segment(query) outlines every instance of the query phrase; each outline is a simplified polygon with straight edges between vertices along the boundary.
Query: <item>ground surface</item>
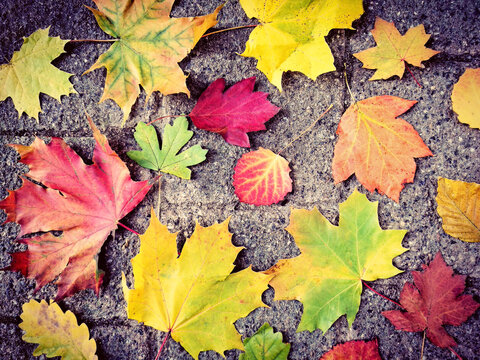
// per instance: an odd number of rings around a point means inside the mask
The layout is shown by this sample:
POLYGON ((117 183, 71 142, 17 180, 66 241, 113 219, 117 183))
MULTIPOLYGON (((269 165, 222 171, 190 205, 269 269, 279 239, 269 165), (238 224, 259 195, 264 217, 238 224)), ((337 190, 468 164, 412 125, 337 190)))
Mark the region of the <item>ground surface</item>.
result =
MULTIPOLYGON (((343 75, 344 62, 352 90, 357 99, 388 94, 419 101, 403 118, 413 125, 435 156, 417 160, 416 180, 402 191, 399 204, 375 193, 367 195, 370 200, 379 202, 379 222, 384 229, 408 229, 403 245, 410 250, 393 261, 401 270, 418 270, 440 250, 456 272, 468 276, 466 292, 480 301, 480 244, 467 244, 443 233, 435 202, 437 178, 442 177, 480 183, 480 131, 459 123, 451 108, 452 87, 466 67, 480 67, 480 2, 470 0, 378 0, 364 0, 365 14, 355 23, 356 31, 334 30, 327 38, 336 60, 337 71, 322 75, 314 82, 299 73, 284 74, 281 94, 256 67, 256 59, 239 57, 251 29, 232 31, 202 39, 181 66, 189 76, 187 83, 192 95, 152 96, 146 104, 143 92, 124 128, 119 127, 123 113, 111 100, 98 105, 103 89, 105 70, 100 70, 81 76, 110 45, 89 43, 66 45, 67 53, 54 62, 60 69, 75 74, 71 79, 78 94, 62 98, 61 103, 41 94, 42 113, 38 122, 24 115, 19 118, 10 98, 0 104, 0 142, 29 144, 35 135, 47 139, 52 136, 63 137, 85 160, 91 157, 93 142, 84 113, 85 108, 108 139, 112 147, 128 165, 135 180, 151 178, 152 174, 127 159, 126 152, 134 148, 133 129, 137 122, 152 120, 160 115, 188 113, 204 89, 215 79, 225 77, 228 86, 244 78, 257 76, 257 90, 270 92, 269 100, 283 109, 266 125, 269 130, 250 134, 252 148, 263 147, 278 151, 307 126, 332 102, 334 109, 284 154, 291 164, 294 189, 280 205, 257 207, 238 203, 231 184, 234 165, 245 149, 226 144, 218 135, 191 128, 195 133, 193 140, 209 150, 206 162, 194 167, 191 182, 167 175, 162 180, 161 219, 171 230, 180 232, 179 242, 191 235, 196 221, 205 226, 231 218, 230 225, 234 244, 245 247, 236 263, 240 269, 252 265, 254 270, 265 270, 282 258, 296 256, 298 251, 292 238, 284 229, 288 223, 290 208, 317 208, 333 223, 338 222, 338 207, 356 187, 365 192, 354 177, 337 185, 332 182, 331 165, 336 137, 335 132, 340 116, 350 104, 343 75), (364 69, 351 54, 375 45, 371 33, 376 16, 395 23, 401 32, 422 23, 432 38, 428 46, 443 52, 426 63, 426 69, 413 69, 423 87, 418 87, 407 72, 403 79, 369 82, 372 71, 364 69)), ((120 283, 122 270, 132 282, 130 259, 139 251, 139 238, 120 228, 106 242, 99 256, 100 267, 107 273, 98 299, 92 291, 83 291, 61 302, 62 309, 71 309, 88 326, 97 343, 99 359, 154 359, 164 334, 127 318, 120 283)), ((292 344, 289 359, 317 359, 335 344, 354 339, 378 338, 383 359, 419 359, 422 334, 397 331, 380 313, 394 306, 367 289, 363 291, 360 309, 352 328, 342 316, 325 335, 320 331, 295 333, 303 310, 298 301, 273 301, 274 292, 271 288, 262 296, 269 308, 258 309, 235 324, 243 336, 250 336, 267 321, 292 344)), ((21 46, 22 38, 39 28, 51 27, 51 35, 69 39, 106 37, 84 5, 94 6, 89 0, 4 0, 0 8, 0 62, 4 62, 21 46)), ((50 284, 34 295, 34 282, 12 272, 0 271, 0 359, 31 359, 34 346, 23 342, 18 324, 22 304, 33 298, 51 298, 56 288, 50 284)), ((480 359, 480 310, 461 326, 447 328, 459 343, 455 350, 465 359, 480 359)), ((26 168, 17 164, 17 154, 7 147, 0 150, 1 198, 6 196, 6 189, 17 189, 21 184, 20 175, 26 168)), ((212 12, 221 0, 179 0, 174 4, 173 17, 200 15, 212 12)), ((10 223, 0 228, 0 268, 10 265, 10 253, 22 249, 14 241, 18 228, 10 223)), ((156 188, 123 222, 143 233, 148 224, 150 207, 156 203, 156 188)), ((230 0, 220 14, 218 28, 226 28, 255 22, 247 18, 237 1, 230 0)), ((404 283, 413 279, 407 271, 390 279, 374 282, 377 290, 397 300, 404 283)), ((169 340, 160 359, 191 359, 178 343, 169 340)), ((450 351, 437 348, 427 341, 424 359, 454 359, 450 351)), ((218 353, 208 352, 200 354, 200 359, 221 359, 218 353)), ((226 352, 227 359, 237 359, 239 351, 226 352)))

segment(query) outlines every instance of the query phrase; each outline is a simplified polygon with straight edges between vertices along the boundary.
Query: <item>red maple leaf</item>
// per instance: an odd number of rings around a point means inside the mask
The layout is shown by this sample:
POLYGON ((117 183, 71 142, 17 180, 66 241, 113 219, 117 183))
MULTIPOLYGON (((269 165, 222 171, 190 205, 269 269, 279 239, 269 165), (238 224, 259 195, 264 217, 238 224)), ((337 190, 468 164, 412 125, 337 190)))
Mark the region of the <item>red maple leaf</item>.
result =
POLYGON ((253 77, 243 80, 233 85, 224 94, 225 83, 225 79, 217 79, 203 92, 194 108, 189 116, 196 127, 206 130, 221 134, 224 139, 230 144, 245 147, 250 147, 250 143, 246 132, 266 130, 264 123, 277 114, 280 109, 272 104, 266 99, 269 94, 262 92, 253 92, 256 77, 253 77))
POLYGON ((381 360, 378 350, 378 344, 376 339, 371 341, 351 341, 341 344, 335 346, 321 357, 320 360, 343 360, 341 359, 350 360, 381 360))
POLYGON ((131 179, 127 168, 123 162, 110 147, 106 139, 89 119, 96 142, 93 157, 93 164, 88 166, 81 159, 62 139, 55 138, 47 145, 37 137, 31 146, 10 145, 20 153, 22 162, 30 167, 21 188, 9 192, 9 196, 0 203, 0 208, 7 212, 7 222, 17 222, 22 226, 17 238, 19 242, 29 245, 27 251, 12 254, 12 264, 6 269, 21 272, 27 277, 36 279, 37 290, 60 275, 57 281, 58 287, 57 299, 65 298, 82 289, 92 288, 98 293, 103 275, 99 273, 95 257, 111 231, 117 228, 118 221, 131 211, 144 197, 151 186, 146 181, 136 182, 131 179), (19 237, 38 232, 45 233, 26 238, 19 237), (62 231, 60 236, 53 235, 50 231, 62 231), (43 184, 43 187, 34 183, 30 179, 43 184))
POLYGON ((457 344, 441 325, 451 325, 458 326, 474 313, 480 305, 475 301, 471 295, 460 295, 465 289, 465 276, 454 274, 452 268, 447 266, 439 252, 434 259, 428 266, 422 265, 424 272, 413 272, 414 284, 406 283, 400 295, 400 302, 407 312, 395 310, 381 312, 397 329, 411 332, 426 331, 427 336, 434 345, 441 347, 451 347, 457 344))

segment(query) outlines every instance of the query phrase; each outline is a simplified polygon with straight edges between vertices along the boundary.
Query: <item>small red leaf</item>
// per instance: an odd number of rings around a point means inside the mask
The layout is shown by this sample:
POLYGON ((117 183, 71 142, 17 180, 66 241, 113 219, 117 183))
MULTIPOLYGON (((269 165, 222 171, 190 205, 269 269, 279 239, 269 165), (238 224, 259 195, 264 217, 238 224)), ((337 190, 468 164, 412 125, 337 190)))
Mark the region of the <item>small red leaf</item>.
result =
POLYGON ((243 80, 230 87, 225 93, 222 93, 225 87, 225 80, 221 78, 216 80, 203 92, 194 108, 189 116, 196 127, 200 129, 206 130, 221 134, 225 141, 231 144, 246 147, 250 147, 250 143, 246 132, 266 130, 264 123, 277 114, 280 109, 272 104, 266 99, 269 94, 262 92, 253 92, 256 78, 253 77, 243 80))
POLYGON ((242 155, 234 170, 233 183, 236 194, 241 202, 257 205, 270 205, 278 202, 284 199, 285 195, 292 190, 292 181, 289 175, 290 169, 287 160, 267 149, 259 148, 259 150, 253 151, 242 155))
POLYGON ((405 284, 400 297, 400 303, 408 311, 404 312, 397 310, 386 311, 382 313, 399 330, 415 332, 426 330, 426 334, 432 343, 440 347, 451 347, 457 344, 441 325, 451 325, 458 326, 467 320, 469 316, 473 314, 480 305, 469 295, 460 296, 465 287, 465 276, 455 275, 452 269, 447 266, 439 251, 434 260, 427 266, 423 264, 424 272, 412 272, 414 280, 414 285, 410 283, 405 284))
POLYGON ((375 340, 364 342, 366 341, 351 341, 335 346, 321 357, 320 360, 339 360, 343 359, 354 360, 381 360, 378 350, 378 344, 376 338, 375 340))

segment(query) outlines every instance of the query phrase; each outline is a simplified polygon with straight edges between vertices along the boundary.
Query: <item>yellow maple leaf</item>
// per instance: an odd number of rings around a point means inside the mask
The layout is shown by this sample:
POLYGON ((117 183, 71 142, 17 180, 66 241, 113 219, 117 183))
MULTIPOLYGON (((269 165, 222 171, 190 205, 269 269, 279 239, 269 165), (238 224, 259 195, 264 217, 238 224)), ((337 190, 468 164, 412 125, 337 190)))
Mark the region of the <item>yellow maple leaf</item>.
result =
POLYGON ((471 69, 467 68, 459 80, 454 86, 451 97, 453 109, 458 116, 459 121, 469 125, 473 128, 480 128, 480 96, 477 95, 480 93, 480 68, 476 69, 471 69))
POLYGON ((424 45, 430 37, 425 31, 424 26, 420 25, 410 29, 402 36, 396 28, 394 24, 377 17, 374 28, 371 32, 378 46, 360 52, 353 55, 363 63, 363 68, 372 69, 378 69, 369 80, 387 79, 396 75, 402 79, 405 70, 406 62, 414 66, 424 68, 422 62, 439 53, 438 51, 427 48, 424 45))
POLYGON ((44 93, 60 101, 60 96, 76 93, 69 79, 73 74, 68 73, 60 70, 51 64, 52 61, 64 52, 64 46, 70 40, 63 40, 58 37, 48 37, 49 28, 38 30, 25 39, 20 50, 14 53, 10 63, 6 64, 0 65, 0 102, 9 97, 11 97, 20 117, 24 111, 29 116, 38 120, 38 115, 41 110, 39 94, 44 93))
POLYGON ((438 191, 436 199, 438 205, 437 210, 443 221, 443 228, 446 233, 463 241, 470 242, 480 242, 480 184, 470 183, 443 178, 439 178, 438 183, 438 191))
POLYGON ((85 324, 78 325, 75 315, 70 311, 63 313, 57 303, 48 304, 44 299, 39 302, 33 300, 23 305, 21 317, 22 321, 19 326, 25 333, 22 338, 26 342, 40 344, 33 353, 34 357, 44 354, 48 357, 55 357, 60 356, 64 360, 95 360, 99 358, 95 355, 96 349, 96 344, 94 339, 89 339, 89 331, 85 324))
POLYGON ((191 238, 187 239, 180 256, 177 256, 176 234, 169 233, 166 227, 160 223, 152 210, 152 221, 145 234, 140 236, 141 240, 140 252, 132 261, 136 289, 129 290, 124 283, 124 292, 128 307, 128 317, 144 323, 161 331, 170 332, 173 339, 179 342, 196 359, 201 351, 212 350, 222 353, 230 348, 242 348, 241 336, 236 331, 232 323, 262 305, 261 294, 267 287, 270 276, 255 272, 248 268, 232 274, 233 263, 240 249, 231 244, 231 235, 228 231, 228 221, 205 228, 197 225, 191 238))
POLYGON ((281 81, 283 72, 290 71, 298 71, 303 73, 314 80, 321 74, 335 70, 333 56, 324 38, 332 28, 347 28, 352 29, 351 24, 363 14, 362 0, 327 1, 323 0, 239 0, 243 8, 249 18, 256 18, 262 23, 252 31, 242 56, 254 57, 258 60, 257 68, 264 73, 272 84, 282 90, 281 81))
POLYGON ((125 122, 140 92, 139 85, 143 87, 148 97, 155 91, 159 91, 165 95, 182 92, 190 95, 185 82, 186 77, 178 64, 193 48, 205 31, 217 23, 216 17, 223 5, 219 6, 213 13, 205 16, 181 18, 170 18, 169 16, 174 0, 93 0, 99 9, 89 8, 93 13, 100 27, 108 34, 116 39, 114 43, 96 62, 87 72, 103 67, 107 68, 107 74, 104 92, 100 102, 109 99, 113 100, 123 109, 125 122))

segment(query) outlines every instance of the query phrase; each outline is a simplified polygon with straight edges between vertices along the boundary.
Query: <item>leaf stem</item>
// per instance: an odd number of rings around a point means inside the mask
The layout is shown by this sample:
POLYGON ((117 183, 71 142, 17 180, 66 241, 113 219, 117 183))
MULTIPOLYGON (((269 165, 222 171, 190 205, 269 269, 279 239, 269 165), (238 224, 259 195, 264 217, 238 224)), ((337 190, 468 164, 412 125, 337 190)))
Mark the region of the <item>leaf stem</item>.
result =
POLYGON ((165 118, 180 117, 185 117, 189 115, 181 114, 179 115, 168 115, 162 116, 151 121, 147 123, 147 125, 151 125, 153 123, 157 121, 165 118))
POLYGON ((364 285, 373 292, 378 295, 391 302, 395 304, 403 309, 405 308, 399 303, 378 292, 371 287, 363 280, 361 280, 363 285, 364 285))
POLYGON ((158 360, 162 350, 163 350, 163 348, 167 340, 168 339, 171 332, 171 328, 166 335, 161 345, 155 358, 155 360, 158 360))
POLYGON ((120 40, 118 39, 75 39, 73 40, 68 41, 70 42, 115 42, 120 40))
POLYGON ((449 350, 455 355, 456 355, 456 356, 459 360, 463 360, 461 356, 456 352, 451 348, 453 347, 448 347, 449 350))
POLYGON ((141 235, 139 233, 123 224, 119 222, 117 222, 117 224, 131 232, 137 235, 141 235))
POLYGON ((161 184, 162 178, 159 178, 158 183, 158 188, 156 208, 156 214, 158 219, 160 220, 160 211, 161 193, 161 184))
POLYGON ((424 349, 425 343, 426 330, 423 331, 423 336, 421 349, 420 360, 424 359, 423 358, 424 349))
POLYGON ((246 25, 229 28, 219 30, 208 33, 203 35, 202 38, 207 37, 207 36, 220 33, 232 30, 240 29, 254 27, 258 26, 258 24, 253 24, 251 25, 246 25))
POLYGON ((333 106, 333 104, 331 104, 323 113, 304 130, 295 138, 281 150, 278 153, 279 155, 290 146, 297 140, 303 136, 306 132, 310 131, 313 126, 322 118, 326 115, 325 114, 329 112, 333 106))
POLYGON ((344 64, 345 68, 344 73, 345 82, 352 101, 355 107, 357 107, 357 102, 355 97, 352 92, 348 82, 348 77, 346 71, 346 64, 344 64))
POLYGON ((415 77, 409 66, 407 64, 405 60, 403 60, 404 64, 406 68, 409 72, 419 87, 423 87, 422 86, 419 82, 415 77))

